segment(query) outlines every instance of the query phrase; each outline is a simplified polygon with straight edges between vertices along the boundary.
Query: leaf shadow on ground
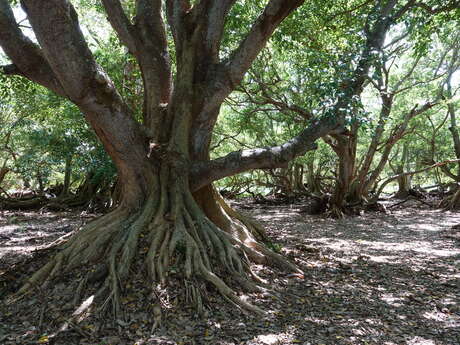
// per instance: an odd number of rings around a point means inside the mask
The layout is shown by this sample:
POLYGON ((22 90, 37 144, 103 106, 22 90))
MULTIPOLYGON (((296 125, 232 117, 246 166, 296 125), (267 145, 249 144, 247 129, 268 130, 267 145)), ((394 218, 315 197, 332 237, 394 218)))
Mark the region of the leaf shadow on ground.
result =
MULTIPOLYGON (((83 337, 78 332, 70 331, 54 339, 54 344, 223 344, 311 344, 364 344, 451 345, 460 343, 460 247, 458 242, 444 236, 444 232, 460 222, 460 214, 424 209, 399 209, 390 214, 369 213, 362 216, 337 220, 305 215, 298 205, 261 207, 251 205, 243 210, 252 215, 265 225, 275 248, 295 262, 304 270, 305 276, 301 278, 264 267, 255 267, 255 271, 276 290, 276 294, 249 294, 248 298, 268 313, 263 318, 243 314, 231 305, 214 303, 206 318, 197 318, 188 310, 169 310, 165 315, 168 325, 151 334, 149 321, 144 325, 134 319, 92 337, 88 328, 89 336, 83 337)), ((45 215, 13 213, 17 220, 12 221, 11 215, 0 220, 0 267, 28 258, 35 248, 75 229, 82 223, 80 215, 74 214, 45 215), (19 252, 14 243, 21 243, 29 249, 19 252), (34 242, 27 238, 38 238, 34 242), (44 243, 37 243, 40 237, 44 243)), ((18 344, 35 343, 43 333, 26 333, 36 329, 33 320, 25 320, 19 311, 17 316, 1 317, 0 336, 6 344, 18 344)))

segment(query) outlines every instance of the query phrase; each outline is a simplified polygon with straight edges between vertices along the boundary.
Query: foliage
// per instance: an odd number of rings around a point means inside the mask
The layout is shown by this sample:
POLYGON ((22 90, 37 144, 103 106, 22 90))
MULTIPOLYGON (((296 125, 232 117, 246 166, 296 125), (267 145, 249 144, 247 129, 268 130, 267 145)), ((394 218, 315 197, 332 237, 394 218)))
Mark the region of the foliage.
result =
MULTIPOLYGON (((238 149, 276 145, 290 139, 317 118, 335 115, 331 112, 338 99, 347 95, 349 84, 366 42, 365 31, 366 25, 374 20, 374 5, 370 2, 344 0, 331 2, 315 0, 306 3, 285 20, 257 60, 237 91, 232 94, 222 109, 217 128, 213 134, 213 157, 219 157, 238 149)), ((4 140, 11 131, 7 150, 0 151, 0 160, 9 166, 16 174, 10 177, 8 188, 19 188, 24 180, 34 180, 38 174, 46 185, 62 183, 66 157, 72 157, 74 188, 94 166, 102 174, 114 176, 114 168, 98 143, 95 136, 87 127, 79 110, 66 101, 22 78, 0 75, 0 105, 3 115, 1 119, 0 140, 4 140)), ((385 122, 386 131, 381 141, 389 140, 392 128, 396 128, 404 115, 415 105, 435 98, 439 92, 440 80, 433 77, 436 73, 442 76, 444 65, 440 61, 450 55, 449 48, 458 36, 459 9, 428 15, 424 7, 418 6, 396 21, 387 38, 387 42, 402 37, 395 51, 386 50, 375 55, 369 81, 361 97, 353 96, 347 107, 347 125, 359 123, 357 155, 358 162, 364 156, 378 123, 380 104, 379 94, 371 85, 382 77, 379 66, 383 59, 392 65, 388 85, 395 85, 407 74, 413 64, 418 64, 410 76, 400 87, 408 89, 396 96, 391 115, 385 122)), ((105 13, 99 1, 81 0, 76 3, 83 31, 98 62, 110 76, 137 117, 141 117, 143 96, 141 74, 135 61, 122 46, 109 24, 104 19, 105 13)), ((452 157, 452 139, 445 116, 445 104, 412 120, 400 144, 396 145, 392 157, 394 161, 401 153, 400 145, 407 143, 411 152, 407 168, 419 168, 426 159, 441 161, 452 157)), ((247 31, 243 30, 255 19, 265 2, 236 2, 228 16, 222 42, 224 56, 228 55, 247 31)), ((315 170, 310 173, 321 179, 324 189, 331 191, 338 158, 325 142, 319 141, 317 150, 290 163, 288 171, 296 164, 315 170)), ((220 189, 234 189, 236 194, 269 193, 274 184, 272 172, 254 171, 218 181, 220 189)), ((447 177, 435 171, 427 171, 419 183, 447 181, 447 177)), ((123 1, 127 15, 134 13, 134 1, 123 1)), ((440 8, 444 2, 428 0, 425 7, 440 8)), ((393 173, 389 164, 382 173, 382 178, 393 173)), ((380 150, 376 155, 376 162, 381 156, 380 150)), ((453 104, 458 108, 458 100, 453 104)))

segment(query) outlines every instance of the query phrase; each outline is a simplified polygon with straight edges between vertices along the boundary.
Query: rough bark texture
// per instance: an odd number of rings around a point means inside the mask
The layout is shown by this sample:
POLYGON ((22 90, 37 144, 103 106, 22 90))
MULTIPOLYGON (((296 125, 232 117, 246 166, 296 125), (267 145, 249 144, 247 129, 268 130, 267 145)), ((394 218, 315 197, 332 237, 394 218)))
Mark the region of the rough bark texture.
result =
MULTIPOLYGON (((166 0, 166 19, 174 39, 177 71, 173 81, 162 2, 157 0, 136 0, 136 15, 133 21, 125 14, 120 0, 102 0, 108 19, 122 42, 136 59, 141 72, 144 89, 143 119, 141 124, 136 120, 108 76, 96 62, 81 32, 76 11, 69 0, 52 0, 44 2, 29 0, 21 1, 37 39, 37 45, 23 35, 7 0, 0 0, 0 44, 14 64, 4 68, 5 72, 24 76, 66 97, 79 107, 115 164, 118 174, 119 205, 113 211, 89 224, 62 245, 58 254, 30 278, 20 292, 25 293, 74 269, 86 272, 77 291, 77 299, 86 294, 86 285, 101 284, 96 295, 103 310, 111 305, 116 316, 122 313, 120 297, 131 274, 147 274, 146 289, 150 292, 156 284, 165 282, 174 270, 185 282, 200 280, 210 283, 226 298, 241 307, 256 312, 261 310, 238 298, 230 286, 234 283, 246 289, 258 289, 249 277, 259 280, 250 270, 250 262, 271 263, 294 271, 296 267, 257 242, 265 236, 260 226, 231 209, 209 184, 216 179, 250 169, 283 167, 294 157, 314 148, 314 141, 338 126, 330 122, 317 122, 290 141, 280 146, 236 152, 209 162, 209 149, 211 136, 222 102, 241 80, 249 67, 278 25, 304 1, 297 0, 270 0, 245 37, 227 60, 221 61, 219 54, 226 16, 235 0, 198 1, 193 7, 188 1, 166 0)), ((188 284, 189 299, 200 309, 202 305, 198 284, 188 284)), ((82 196, 90 195, 94 186, 88 185, 82 196)))
POLYGON ((409 194, 411 187, 411 183, 412 175, 405 175, 404 172, 408 157, 408 147, 406 143, 403 147, 402 155, 400 160, 398 162, 395 173, 399 175, 396 179, 398 185, 398 189, 395 195, 396 198, 406 198, 409 194))
POLYGON ((304 1, 300 0, 270 0, 234 51, 223 55, 220 48, 224 30, 225 18, 235 1, 231 0, 137 0, 134 5, 135 16, 131 19, 125 14, 121 0, 102 0, 108 19, 124 45, 135 58, 142 75, 144 96, 142 121, 137 121, 110 78, 96 61, 83 36, 76 11, 69 0, 20 0, 38 41, 33 42, 22 33, 7 0, 0 0, 0 44, 13 63, 3 69, 5 73, 21 75, 65 97, 78 106, 117 168, 120 199, 118 206, 113 211, 89 224, 63 244, 54 258, 31 277, 20 291, 25 293, 77 268, 84 274, 75 299, 86 294, 86 285, 99 285, 96 295, 102 310, 112 305, 115 316, 121 315, 120 297, 126 282, 135 274, 146 276, 143 281, 148 292, 177 273, 187 286, 189 299, 200 309, 202 305, 198 285, 188 283, 200 280, 212 285, 229 300, 243 308, 257 312, 257 308, 240 299, 230 286, 234 283, 248 289, 258 289, 248 277, 258 278, 250 271, 250 262, 271 263, 295 271, 294 266, 259 243, 256 238, 263 238, 263 232, 258 225, 231 209, 209 185, 217 179, 251 169, 285 167, 289 161, 315 147, 314 140, 329 134, 344 135, 345 112, 352 98, 361 93, 376 51, 380 50, 386 33, 393 21, 408 9, 408 4, 393 14, 397 0, 376 3, 365 29, 367 40, 353 76, 347 83, 347 89, 337 102, 335 116, 314 121, 296 137, 283 144, 271 147, 240 151, 209 161, 209 150, 212 132, 222 103, 241 81, 252 63, 280 23, 304 1), (169 54, 167 42, 168 29, 173 38, 175 54, 169 54), (175 57, 176 70, 173 78, 171 56, 175 57))

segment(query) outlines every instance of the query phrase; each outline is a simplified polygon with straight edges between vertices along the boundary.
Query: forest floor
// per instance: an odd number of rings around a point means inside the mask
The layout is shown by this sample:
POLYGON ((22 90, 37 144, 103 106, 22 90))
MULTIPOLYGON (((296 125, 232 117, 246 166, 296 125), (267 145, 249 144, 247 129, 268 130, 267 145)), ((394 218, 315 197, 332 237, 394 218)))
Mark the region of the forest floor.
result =
POLYGON ((112 344, 225 344, 268 345, 275 344, 334 345, 348 344, 409 345, 460 345, 460 234, 453 226, 460 224, 460 214, 430 209, 423 205, 406 203, 386 214, 376 212, 338 220, 303 214, 301 205, 270 206, 236 202, 236 207, 253 216, 266 226, 273 248, 297 263, 305 272, 304 276, 284 274, 266 267, 254 267, 258 274, 269 282, 277 294, 249 294, 248 299, 266 311, 266 316, 247 315, 228 303, 212 304, 206 317, 196 317, 189 311, 179 308, 168 310, 162 327, 151 333, 151 318, 142 309, 130 320, 102 329, 86 324, 74 325, 53 337, 60 313, 56 306, 47 304, 37 315, 27 310, 27 304, 41 303, 39 297, 20 304, 21 308, 7 303, 8 299, 2 295, 2 283, 6 286, 16 277, 7 272, 12 265, 29 261, 36 249, 71 231, 89 219, 91 215, 82 217, 79 213, 49 213, 0 211, 0 344, 112 344))

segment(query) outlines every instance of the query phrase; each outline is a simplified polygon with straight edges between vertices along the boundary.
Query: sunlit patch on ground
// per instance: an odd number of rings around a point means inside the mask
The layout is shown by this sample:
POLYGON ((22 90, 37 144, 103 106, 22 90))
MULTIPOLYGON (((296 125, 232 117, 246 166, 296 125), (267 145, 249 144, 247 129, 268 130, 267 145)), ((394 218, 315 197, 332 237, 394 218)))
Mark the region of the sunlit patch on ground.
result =
MULTIPOLYGON (((444 232, 460 222, 460 214, 439 212, 431 210, 399 210, 389 214, 369 213, 362 216, 338 220, 306 215, 296 206, 251 206, 243 208, 266 226, 274 249, 287 256, 304 270, 304 276, 290 275, 262 265, 253 265, 253 270, 277 293, 246 293, 245 297, 267 312, 262 318, 243 314, 233 306, 211 296, 211 305, 205 318, 200 319, 188 310, 172 307, 165 311, 168 326, 160 327, 152 333, 152 318, 147 305, 133 295, 126 296, 132 309, 131 317, 101 331, 97 320, 92 318, 91 312, 84 312, 79 325, 67 324, 67 329, 52 337, 57 329, 51 330, 52 325, 63 325, 58 306, 48 305, 45 314, 48 321, 40 332, 36 324, 40 316, 21 310, 0 314, 0 345, 35 343, 48 337, 56 345, 134 344, 151 345, 155 344, 264 345, 272 344, 335 345, 460 345, 460 242, 444 236, 444 232)), ((5 212, 0 220, 0 269, 31 255, 35 249, 80 227, 87 219, 71 213, 51 214, 5 212)), ((29 302, 41 303, 37 296, 29 302)), ((78 304, 69 309, 73 312, 82 304, 78 304)))
POLYGON ((0 211, 0 270, 23 259, 31 256, 31 254, 42 246, 48 244, 62 236, 67 234, 77 229, 90 219, 95 216, 93 215, 82 217, 80 213, 64 212, 59 213, 45 212, 34 212, 0 211))
POLYGON ((436 343, 434 340, 422 338, 423 337, 415 337, 413 338, 412 338, 407 341, 407 345, 436 345, 436 343))

